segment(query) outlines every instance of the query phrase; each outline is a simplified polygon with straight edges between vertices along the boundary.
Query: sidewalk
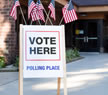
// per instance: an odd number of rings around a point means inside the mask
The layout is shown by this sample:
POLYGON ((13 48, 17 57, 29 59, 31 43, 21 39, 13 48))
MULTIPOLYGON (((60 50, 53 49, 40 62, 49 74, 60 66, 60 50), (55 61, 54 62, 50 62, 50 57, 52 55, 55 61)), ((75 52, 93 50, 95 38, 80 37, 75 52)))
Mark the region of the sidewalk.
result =
POLYGON ((18 67, 12 66, 14 65, 10 65, 8 66, 4 67, 6 68, 0 68, 0 72, 17 72, 18 71, 18 67))
MULTIPOLYGON (((86 58, 67 64, 67 79, 68 95, 108 95, 108 54, 88 53, 81 53, 81 57, 82 56, 86 58)), ((52 79, 48 78, 50 79, 24 79, 24 95, 56 95, 57 85, 57 79, 52 79)), ((18 74, 17 72, 13 72, 9 73, 3 72, 4 73, 0 73, 0 95, 18 95, 18 74), (12 78, 12 81, 8 81, 5 83, 2 82, 5 80, 10 80, 8 79, 12 78)), ((63 81, 62 79, 61 88, 61 95, 63 95, 63 81)))

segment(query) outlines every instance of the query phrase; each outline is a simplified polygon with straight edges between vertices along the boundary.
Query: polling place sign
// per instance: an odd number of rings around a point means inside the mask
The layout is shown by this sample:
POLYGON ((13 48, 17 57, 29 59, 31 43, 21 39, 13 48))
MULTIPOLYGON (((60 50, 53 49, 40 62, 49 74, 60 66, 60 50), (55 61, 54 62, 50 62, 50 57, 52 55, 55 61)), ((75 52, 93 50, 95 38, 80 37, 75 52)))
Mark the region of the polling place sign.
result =
POLYGON ((63 41, 64 37, 63 33, 64 31, 64 27, 62 26, 33 26, 24 25, 22 28, 22 48, 23 62, 22 60, 23 66, 23 77, 26 78, 34 78, 51 77, 63 77, 64 71, 64 62, 63 62, 65 58, 64 59, 63 53, 64 55, 64 43, 63 41))

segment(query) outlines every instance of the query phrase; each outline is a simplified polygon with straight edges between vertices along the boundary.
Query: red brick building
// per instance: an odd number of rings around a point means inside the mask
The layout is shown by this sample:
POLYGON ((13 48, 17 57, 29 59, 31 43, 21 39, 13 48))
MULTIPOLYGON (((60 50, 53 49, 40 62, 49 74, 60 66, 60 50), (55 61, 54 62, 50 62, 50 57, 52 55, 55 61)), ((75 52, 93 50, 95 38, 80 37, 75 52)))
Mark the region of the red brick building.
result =
MULTIPOLYGON (((66 24, 66 30, 65 28, 66 34, 66 46, 70 48, 71 47, 76 47, 80 49, 78 50, 85 51, 89 51, 104 52, 108 51, 107 40, 108 42, 108 23, 107 25, 108 17, 108 0, 82 0, 73 0, 74 7, 78 15, 79 20, 68 24, 66 24), (91 32, 92 31, 94 32, 91 32)), ((17 18, 18 17, 17 21, 13 21, 15 20, 13 18, 9 16, 9 13, 13 4, 13 1, 15 0, 1 0, 0 3, 0 56, 5 56, 7 64, 8 63, 13 63, 15 59, 18 54, 18 46, 19 48, 18 42, 19 28, 19 24, 24 24, 24 21, 19 7, 17 10, 18 10, 17 18)), ((63 7, 67 2, 69 0, 56 0, 56 21, 55 23, 52 19, 54 25, 55 24, 58 25, 62 17, 62 11, 61 11, 63 7)), ((19 0, 26 20, 28 25, 32 21, 28 20, 28 18, 27 16, 28 12, 28 0, 19 0)), ((47 12, 48 12, 48 5, 50 2, 50 0, 41 0, 47 12)), ((36 24, 36 21, 35 23, 32 24, 36 24)), ((35 1, 37 0, 33 0, 35 1)), ((44 24, 43 22, 42 24, 44 24)))
POLYGON ((15 57, 16 47, 16 37, 15 26, 15 22, 9 15, 10 10, 12 6, 13 0, 0 0, 0 56, 5 56, 6 60, 7 63, 7 60, 10 64, 12 62, 15 57))

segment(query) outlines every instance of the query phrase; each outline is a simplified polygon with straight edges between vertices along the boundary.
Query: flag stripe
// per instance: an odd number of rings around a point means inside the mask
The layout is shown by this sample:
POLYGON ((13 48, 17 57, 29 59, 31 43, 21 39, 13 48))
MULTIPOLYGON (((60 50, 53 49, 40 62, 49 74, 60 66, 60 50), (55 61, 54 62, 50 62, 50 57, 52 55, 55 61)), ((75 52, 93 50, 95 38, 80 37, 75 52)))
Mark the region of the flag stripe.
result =
POLYGON ((28 18, 30 18, 30 15, 32 11, 35 7, 36 6, 33 0, 32 0, 29 5, 28 8, 28 18))
POLYGON ((15 4, 13 5, 10 13, 10 17, 11 15, 14 19, 15 21, 17 18, 17 7, 21 5, 20 4, 18 0, 17 0, 13 3, 15 4))
POLYGON ((68 22, 74 21, 78 19, 76 13, 74 9, 73 9, 70 11, 69 11, 65 9, 63 11, 63 15, 65 22, 66 23, 70 23, 68 22))
POLYGON ((53 4, 51 2, 48 7, 51 12, 50 16, 55 20, 56 19, 55 16, 55 8, 53 4))
POLYGON ((39 19, 43 21, 44 22, 45 22, 44 15, 43 11, 44 9, 43 5, 39 3, 38 6, 38 11, 39 19))
POLYGON ((45 22, 44 15, 43 11, 44 9, 43 5, 39 2, 41 1, 37 1, 36 5, 35 3, 35 8, 32 10, 31 15, 32 21, 41 20, 45 22))
POLYGON ((40 20, 39 19, 37 8, 34 8, 31 14, 32 21, 40 20))
POLYGON ((70 2, 70 3, 65 5, 63 9, 62 10, 63 16, 65 23, 68 23, 74 21, 78 19, 77 16, 77 15, 74 8, 73 7, 71 1, 70 2), (70 7, 70 5, 71 5, 71 6, 70 7))

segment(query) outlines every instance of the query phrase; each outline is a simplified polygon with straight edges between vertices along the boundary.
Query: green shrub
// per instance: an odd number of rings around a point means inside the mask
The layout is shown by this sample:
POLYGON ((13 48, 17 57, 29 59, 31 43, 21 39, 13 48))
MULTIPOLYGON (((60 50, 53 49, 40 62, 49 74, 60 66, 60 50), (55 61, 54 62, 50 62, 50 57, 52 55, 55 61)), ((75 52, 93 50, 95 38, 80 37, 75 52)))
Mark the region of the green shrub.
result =
POLYGON ((80 57, 80 56, 79 52, 77 48, 74 48, 73 51, 73 55, 74 53, 75 57, 80 57))
POLYGON ((16 57, 15 66, 15 67, 19 67, 19 57, 16 57))
POLYGON ((1 56, 0 57, 0 68, 4 68, 6 66, 5 62, 5 58, 1 56))
POLYGON ((73 61, 71 60, 80 56, 79 51, 75 48, 73 49, 67 49, 66 52, 66 62, 68 62, 73 61))

